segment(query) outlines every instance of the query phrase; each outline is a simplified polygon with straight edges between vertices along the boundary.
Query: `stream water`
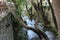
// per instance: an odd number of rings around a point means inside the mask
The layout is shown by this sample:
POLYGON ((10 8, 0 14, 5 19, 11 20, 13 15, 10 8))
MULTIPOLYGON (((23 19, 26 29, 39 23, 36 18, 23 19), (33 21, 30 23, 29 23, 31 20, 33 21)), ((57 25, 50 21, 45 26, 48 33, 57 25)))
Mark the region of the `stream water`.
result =
MULTIPOLYGON (((31 30, 27 30, 28 40, 30 40, 34 38, 36 38, 36 40, 40 40, 37 38, 39 38, 37 34, 31 30)), ((35 21, 34 20, 34 19, 31 20, 26 16, 22 18, 25 18, 22 20, 25 20, 28 26, 29 26, 33 28, 34 28, 35 21)), ((53 33, 49 31, 45 31, 46 34, 50 40, 55 40, 55 37, 53 33)), ((38 24, 41 30, 43 30, 43 26, 39 25, 42 23, 40 23, 38 24)))

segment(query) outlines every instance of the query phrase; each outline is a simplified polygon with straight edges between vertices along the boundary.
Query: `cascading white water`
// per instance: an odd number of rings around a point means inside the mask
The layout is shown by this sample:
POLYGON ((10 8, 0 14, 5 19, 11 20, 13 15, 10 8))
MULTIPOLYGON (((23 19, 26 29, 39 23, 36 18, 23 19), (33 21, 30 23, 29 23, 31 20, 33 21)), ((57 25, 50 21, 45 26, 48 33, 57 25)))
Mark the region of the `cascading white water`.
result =
MULTIPOLYGON (((38 35, 34 32, 31 30, 27 30, 28 40, 31 40, 33 38, 38 38, 38 35)), ((32 20, 29 19, 26 20, 28 26, 32 27, 33 29, 34 27, 35 22, 33 18, 32 20)))
MULTIPOLYGON (((34 28, 35 21, 33 20, 35 19, 30 20, 26 15, 24 18, 23 16, 23 20, 27 22, 27 25, 33 28, 34 28)), ((27 30, 28 40, 31 40, 32 38, 39 38, 37 34, 31 30, 27 30)), ((55 40, 54 34, 53 33, 49 31, 45 31, 46 34, 50 40, 55 40)), ((42 27, 41 23, 38 23, 39 29, 43 30, 44 27, 42 27)), ((37 39, 37 40, 38 40, 39 39, 37 39)))
POLYGON ((50 40, 55 40, 55 38, 54 34, 50 31, 45 31, 46 34, 50 40))
MULTIPOLYGON (((28 40, 31 40, 33 38, 38 38, 38 35, 34 32, 31 30, 27 30, 28 40)), ((35 21, 33 20, 35 19, 30 20, 27 16, 23 17, 27 19, 22 19, 26 21, 27 25, 33 28, 34 28, 35 21)))

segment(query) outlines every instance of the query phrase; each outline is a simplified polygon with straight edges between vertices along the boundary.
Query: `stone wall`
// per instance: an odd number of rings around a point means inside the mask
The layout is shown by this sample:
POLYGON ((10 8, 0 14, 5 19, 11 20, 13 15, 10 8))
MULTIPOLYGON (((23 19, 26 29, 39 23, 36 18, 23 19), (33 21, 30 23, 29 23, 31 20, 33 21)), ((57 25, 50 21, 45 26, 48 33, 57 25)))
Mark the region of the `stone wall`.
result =
POLYGON ((13 37, 13 31, 12 26, 11 15, 6 13, 7 15, 3 17, 5 18, 1 18, 0 23, 0 40, 14 40, 13 37))

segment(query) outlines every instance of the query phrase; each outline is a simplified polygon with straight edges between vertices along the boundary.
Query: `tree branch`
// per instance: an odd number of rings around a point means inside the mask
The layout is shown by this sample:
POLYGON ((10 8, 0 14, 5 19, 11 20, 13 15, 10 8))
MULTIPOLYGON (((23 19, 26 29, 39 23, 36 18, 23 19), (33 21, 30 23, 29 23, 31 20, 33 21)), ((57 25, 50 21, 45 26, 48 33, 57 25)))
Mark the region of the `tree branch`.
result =
POLYGON ((54 11, 52 6, 50 2, 50 0, 47 0, 51 9, 52 14, 54 23, 55 23, 56 29, 58 29, 58 28, 55 15, 54 16, 54 11))

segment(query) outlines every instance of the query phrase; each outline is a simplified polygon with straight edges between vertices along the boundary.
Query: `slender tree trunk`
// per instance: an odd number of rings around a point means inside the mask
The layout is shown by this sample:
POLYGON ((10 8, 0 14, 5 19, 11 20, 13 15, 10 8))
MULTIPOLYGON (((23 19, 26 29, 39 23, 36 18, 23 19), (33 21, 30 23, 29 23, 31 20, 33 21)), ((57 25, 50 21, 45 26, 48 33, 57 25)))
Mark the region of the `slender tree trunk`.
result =
POLYGON ((53 6, 56 18, 58 27, 58 32, 60 37, 60 0, 53 0, 53 6))

